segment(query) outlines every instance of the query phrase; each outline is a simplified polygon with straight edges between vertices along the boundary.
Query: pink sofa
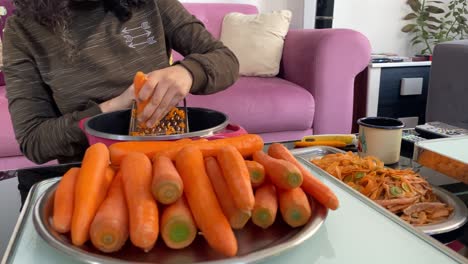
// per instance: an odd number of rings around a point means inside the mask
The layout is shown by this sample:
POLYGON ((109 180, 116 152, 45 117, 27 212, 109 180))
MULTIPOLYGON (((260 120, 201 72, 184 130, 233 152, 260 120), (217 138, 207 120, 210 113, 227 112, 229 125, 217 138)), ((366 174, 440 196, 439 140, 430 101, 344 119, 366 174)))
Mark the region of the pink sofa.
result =
MULTIPOLYGON (((343 29, 328 29, 326 30, 291 30, 286 37, 280 76, 272 78, 241 77, 233 86, 222 92, 207 96, 197 96, 189 95, 187 99, 189 106, 199 106, 218 110, 228 114, 232 122, 243 126, 248 132, 261 134, 266 142, 298 139, 307 134, 340 133, 351 133, 353 106, 353 85, 355 76, 365 68, 370 58, 370 46, 366 37, 355 31, 343 29)), ((34 164, 22 156, 14 136, 5 96, 5 87, 0 85, 0 121, 4 126, 0 135, 0 170, 30 166, 34 164)), ((203 22, 209 31, 216 37, 220 36, 222 22, 224 15, 230 12, 253 14, 259 12, 255 6, 236 4, 205 4, 185 3, 186 8, 203 22)), ((0 0, 0 5, 9 5, 10 1, 0 0)))

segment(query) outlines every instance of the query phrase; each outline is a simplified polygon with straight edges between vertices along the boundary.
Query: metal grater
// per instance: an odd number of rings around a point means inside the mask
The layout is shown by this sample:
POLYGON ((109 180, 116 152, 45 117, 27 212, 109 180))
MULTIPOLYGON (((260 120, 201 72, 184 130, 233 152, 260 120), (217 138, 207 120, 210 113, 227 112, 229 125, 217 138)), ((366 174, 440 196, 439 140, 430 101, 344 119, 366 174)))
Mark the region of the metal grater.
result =
POLYGON ((131 112, 131 117, 129 129, 129 136, 153 136, 168 135, 188 133, 189 132, 186 99, 184 98, 182 107, 176 107, 172 108, 169 112, 156 126, 149 128, 145 126, 138 123, 137 116, 137 102, 133 100, 131 112))

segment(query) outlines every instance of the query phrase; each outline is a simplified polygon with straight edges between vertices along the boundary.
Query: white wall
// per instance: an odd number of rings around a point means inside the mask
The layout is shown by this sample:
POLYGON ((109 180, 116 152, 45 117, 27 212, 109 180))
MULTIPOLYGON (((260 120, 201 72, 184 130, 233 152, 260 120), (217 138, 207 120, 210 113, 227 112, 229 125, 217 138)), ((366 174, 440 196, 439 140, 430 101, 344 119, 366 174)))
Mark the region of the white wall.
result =
POLYGON ((259 10, 262 12, 268 12, 283 9, 290 9, 293 13, 293 18, 291 24, 291 28, 303 28, 304 11, 304 1, 311 1, 309 0, 179 0, 182 2, 188 2, 197 3, 201 2, 206 3, 233 3, 250 4, 258 6, 259 10))
POLYGON ((411 11, 406 2, 408 0, 335 0, 334 18, 333 27, 338 28, 350 28, 359 31, 368 37, 371 43, 374 53, 387 52, 395 53, 402 56, 411 56, 421 49, 412 48, 409 43, 411 37, 407 34, 401 32, 401 28, 406 24, 401 18, 411 11))

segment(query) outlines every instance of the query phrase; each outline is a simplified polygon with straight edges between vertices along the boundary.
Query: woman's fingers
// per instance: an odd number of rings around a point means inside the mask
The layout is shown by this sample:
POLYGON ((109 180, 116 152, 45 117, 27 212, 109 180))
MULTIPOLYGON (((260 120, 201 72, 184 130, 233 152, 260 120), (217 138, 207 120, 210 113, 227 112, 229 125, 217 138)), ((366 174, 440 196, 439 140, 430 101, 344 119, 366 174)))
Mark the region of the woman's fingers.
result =
POLYGON ((154 112, 150 119, 148 121, 146 126, 151 127, 158 123, 172 108, 173 107, 181 100, 182 96, 174 91, 177 91, 175 87, 170 87, 167 92, 164 96, 161 102, 154 112))

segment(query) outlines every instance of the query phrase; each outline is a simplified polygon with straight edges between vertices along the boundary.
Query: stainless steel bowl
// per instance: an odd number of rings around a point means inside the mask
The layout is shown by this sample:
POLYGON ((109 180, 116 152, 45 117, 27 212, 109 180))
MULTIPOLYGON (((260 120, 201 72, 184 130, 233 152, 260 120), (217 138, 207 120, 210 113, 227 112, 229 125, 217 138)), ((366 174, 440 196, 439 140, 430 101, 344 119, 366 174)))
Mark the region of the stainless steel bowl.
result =
POLYGON ((131 109, 124 110, 100 114, 86 120, 84 124, 84 131, 87 135, 88 139, 99 139, 119 141, 144 141, 167 140, 174 140, 185 138, 208 137, 225 129, 229 122, 229 119, 227 115, 218 111, 203 108, 187 107, 187 113, 189 125, 189 133, 171 135, 151 136, 128 136, 131 111, 131 109))
POLYGON ((328 211, 325 207, 311 199, 313 216, 305 226, 298 228, 292 228, 283 222, 278 210, 277 220, 274 225, 265 230, 258 227, 249 222, 244 229, 235 231, 238 244, 238 255, 232 258, 228 258, 216 252, 207 244, 202 235, 198 235, 193 244, 183 250, 173 250, 166 247, 160 237, 151 252, 145 253, 128 242, 118 253, 107 254, 99 252, 88 241, 82 248, 72 245, 69 234, 63 235, 53 230, 51 223, 54 196, 57 183, 55 183, 44 192, 34 206, 33 221, 35 228, 41 237, 50 245, 60 251, 82 262, 89 263, 158 263, 162 264, 185 263, 210 263, 214 264, 233 263, 255 263, 281 253, 298 245, 315 234, 319 229, 327 216, 328 211))

